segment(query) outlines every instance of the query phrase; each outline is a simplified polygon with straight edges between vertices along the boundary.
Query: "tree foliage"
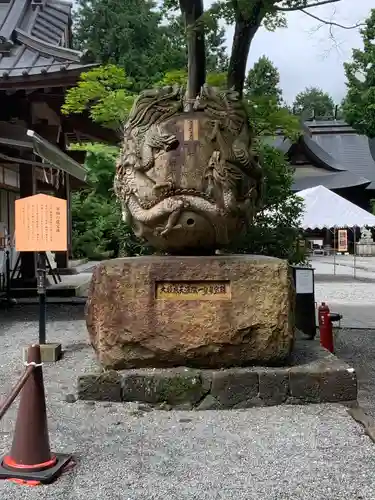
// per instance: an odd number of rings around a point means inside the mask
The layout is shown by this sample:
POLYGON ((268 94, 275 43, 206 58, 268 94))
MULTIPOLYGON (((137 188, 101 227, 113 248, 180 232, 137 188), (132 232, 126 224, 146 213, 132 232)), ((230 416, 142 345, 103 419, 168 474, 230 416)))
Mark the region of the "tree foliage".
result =
MULTIPOLYGON (((74 24, 74 38, 77 48, 85 51, 87 61, 100 63, 105 65, 115 64, 124 69, 134 91, 138 92, 143 89, 151 86, 162 79, 165 71, 185 69, 187 64, 187 36, 183 19, 180 14, 168 13, 168 15, 157 7, 157 2, 149 0, 78 0, 78 6, 74 24)), ((214 19, 206 29, 206 53, 207 67, 209 71, 226 71, 228 64, 228 59, 225 46, 225 31, 214 19)))
MULTIPOLYGON (((279 27, 287 27, 286 16, 288 12, 299 11, 309 15, 314 8, 327 4, 336 4, 343 0, 215 0, 199 19, 191 18, 190 25, 191 31, 195 31, 195 37, 201 37, 201 25, 208 26, 213 22, 224 21, 228 24, 234 25, 234 32, 231 53, 229 60, 227 83, 227 88, 235 88, 241 95, 244 87, 247 61, 251 45, 257 32, 262 25, 271 31, 279 27)), ((203 10, 203 0, 163 0, 164 11, 176 11, 180 10, 185 13, 188 5, 197 12, 203 10)), ((320 18, 313 13, 314 18, 321 23, 341 25, 320 18)), ((351 29, 350 25, 341 27, 351 29)))
POLYGON ((293 194, 291 189, 293 181, 293 172, 288 163, 284 154, 272 147, 260 143, 259 153, 261 158, 265 176, 263 207, 257 215, 254 224, 250 226, 234 250, 239 253, 248 253, 266 255, 286 259, 291 263, 299 263, 304 261, 305 257, 304 253, 298 248, 297 241, 301 233, 299 223, 303 206, 302 200, 293 194))
MULTIPOLYGON (((175 71, 171 71, 166 73, 160 82, 158 82, 158 85, 163 86, 167 86, 177 84, 183 87, 186 86, 187 79, 188 75, 186 70, 179 70, 175 71)), ((226 88, 226 73, 208 73, 206 80, 207 84, 215 87, 222 88, 226 88)))
MULTIPOLYGON (((212 19, 205 27, 205 42, 206 64, 206 68, 208 72, 223 72, 227 70, 229 61, 225 44, 226 40, 225 34, 225 30, 219 23, 217 19, 212 19)), ((179 13, 177 15, 170 12, 166 14, 166 23, 170 36, 169 41, 175 47, 182 51, 183 57, 180 65, 170 64, 168 70, 182 68, 186 68, 187 60, 187 41, 190 35, 185 24, 183 16, 179 13)))
MULTIPOLYGON (((126 73, 133 81, 137 91, 158 82, 166 71, 186 68, 187 46, 192 45, 206 55, 205 62, 208 71, 220 72, 227 71, 227 88, 235 88, 241 95, 244 87, 247 60, 252 42, 261 25, 270 30, 287 26, 286 15, 290 12, 298 10, 309 15, 321 4, 335 4, 343 0, 217 0, 211 3, 210 7, 203 11, 203 0, 165 0, 161 3, 150 0, 78 0, 78 7, 75 21, 74 38, 78 48, 86 50, 88 60, 106 64, 110 63, 119 65, 125 69, 126 73), (227 57, 224 41, 223 22, 234 25, 234 33, 230 57, 227 57)), ((205 63, 195 54, 198 70, 205 63)), ((328 24, 333 22, 321 19, 314 14, 316 20, 328 24)))
POLYGON ((248 73, 245 86, 244 99, 247 106, 250 121, 254 130, 256 137, 267 136, 273 136, 276 132, 280 133, 289 138, 295 140, 300 132, 300 126, 298 118, 292 115, 285 105, 283 104, 282 91, 279 85, 280 81, 279 73, 277 69, 274 65, 266 56, 262 56, 254 65, 248 73))
POLYGON ((314 87, 308 87, 297 95, 293 103, 293 109, 296 114, 306 119, 314 118, 318 120, 333 117, 335 105, 332 97, 321 89, 314 87))
POLYGON ((293 115, 284 107, 277 105, 274 100, 265 98, 256 98, 245 102, 248 112, 250 124, 252 125, 255 137, 273 137, 277 135, 282 135, 294 141, 297 139, 301 132, 300 121, 295 115, 293 115))
POLYGON ((127 76, 123 68, 112 65, 97 67, 85 73, 82 73, 77 85, 66 92, 64 105, 61 109, 63 114, 68 115, 73 113, 78 114, 88 111, 90 118, 95 122, 112 129, 119 129, 125 120, 133 104, 136 94, 131 91, 132 87, 132 83, 127 76))
POLYGON ((104 64, 116 64, 123 68, 128 76, 133 81, 136 92, 156 82, 166 70, 172 66, 180 67, 184 60, 183 49, 169 42, 170 33, 167 27, 163 26, 161 12, 156 9, 156 2, 149 0, 78 0, 74 26, 74 39, 78 48, 85 50, 87 60, 104 64))
POLYGON ((267 58, 261 58, 249 72, 244 99, 247 109, 250 123, 257 139, 254 146, 255 152, 259 159, 264 172, 263 207, 257 215, 254 224, 249 227, 234 250, 240 253, 248 253, 263 254, 287 259, 294 263, 301 262, 304 258, 296 244, 299 234, 299 218, 302 207, 301 202, 292 192, 293 172, 284 154, 264 142, 264 138, 271 138, 279 134, 289 138, 293 141, 297 139, 301 132, 299 119, 288 111, 282 102, 282 93, 279 87, 279 78, 278 71, 267 58))
POLYGON ((356 129, 360 133, 366 135, 371 138, 375 138, 375 9, 373 9, 360 32, 363 40, 363 49, 354 49, 352 55, 352 61, 344 65, 347 79, 347 85, 348 91, 343 103, 343 110, 346 121, 356 129))
POLYGON ((277 105, 282 105, 282 91, 280 87, 280 78, 279 71, 268 57, 262 55, 259 59, 248 72, 245 84, 245 89, 244 94, 247 99, 260 98, 266 98, 274 100, 277 105))
POLYGON ((85 165, 88 171, 88 186, 72 195, 72 213, 73 255, 77 258, 85 257, 95 260, 112 257, 140 255, 151 252, 146 246, 141 244, 129 228, 122 220, 120 206, 115 197, 113 187, 116 161, 120 148, 96 143, 75 144, 72 149, 86 151, 85 165))

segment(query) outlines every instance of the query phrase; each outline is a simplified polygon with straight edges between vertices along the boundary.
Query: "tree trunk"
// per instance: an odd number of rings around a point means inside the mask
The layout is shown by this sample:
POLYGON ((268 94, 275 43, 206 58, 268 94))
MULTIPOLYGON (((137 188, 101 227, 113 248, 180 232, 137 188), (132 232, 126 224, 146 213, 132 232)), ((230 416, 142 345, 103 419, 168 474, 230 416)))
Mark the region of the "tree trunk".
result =
POLYGON ((236 13, 236 22, 231 55, 229 65, 227 83, 229 89, 234 88, 242 97, 246 74, 246 69, 251 43, 255 35, 261 24, 265 11, 262 7, 261 2, 255 2, 251 12, 246 12, 245 16, 239 9, 236 1, 233 8, 238 9, 236 13))
POLYGON ((188 59, 188 78, 187 95, 188 99, 195 99, 205 82, 206 76, 206 65, 205 44, 204 29, 203 22, 197 26, 197 21, 204 13, 203 0, 179 0, 180 8, 184 18, 187 35, 188 59))

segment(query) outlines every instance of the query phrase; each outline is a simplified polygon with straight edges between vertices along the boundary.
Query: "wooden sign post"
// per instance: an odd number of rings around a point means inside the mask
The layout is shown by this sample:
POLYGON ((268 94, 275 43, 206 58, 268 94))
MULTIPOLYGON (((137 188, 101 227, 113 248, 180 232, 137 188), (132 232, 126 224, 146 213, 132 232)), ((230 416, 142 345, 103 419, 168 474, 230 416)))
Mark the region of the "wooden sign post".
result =
POLYGON ((67 251, 67 204, 66 200, 43 194, 38 194, 33 196, 16 200, 15 205, 15 236, 16 250, 20 252, 37 252, 37 290, 39 297, 39 344, 46 344, 46 251, 67 251))

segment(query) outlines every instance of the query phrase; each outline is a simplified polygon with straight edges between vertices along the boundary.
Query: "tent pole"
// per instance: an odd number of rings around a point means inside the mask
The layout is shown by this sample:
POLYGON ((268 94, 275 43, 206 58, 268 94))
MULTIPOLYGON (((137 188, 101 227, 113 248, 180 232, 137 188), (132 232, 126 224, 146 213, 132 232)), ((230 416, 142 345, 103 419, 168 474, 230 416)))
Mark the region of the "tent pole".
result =
POLYGON ((356 278, 356 226, 354 226, 353 231, 354 235, 353 233, 354 239, 353 237, 354 242, 354 246, 353 263, 353 270, 355 280, 356 278))

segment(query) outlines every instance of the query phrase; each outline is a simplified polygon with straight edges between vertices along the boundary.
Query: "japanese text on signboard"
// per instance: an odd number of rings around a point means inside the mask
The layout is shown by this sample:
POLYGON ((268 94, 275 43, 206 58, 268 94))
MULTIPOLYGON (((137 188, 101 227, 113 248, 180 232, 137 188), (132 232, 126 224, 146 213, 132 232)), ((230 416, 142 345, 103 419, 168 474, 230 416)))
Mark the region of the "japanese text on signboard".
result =
POLYGON ((67 250, 67 206, 66 201, 55 197, 41 194, 22 199, 16 200, 16 249, 19 251, 63 251, 67 250))

